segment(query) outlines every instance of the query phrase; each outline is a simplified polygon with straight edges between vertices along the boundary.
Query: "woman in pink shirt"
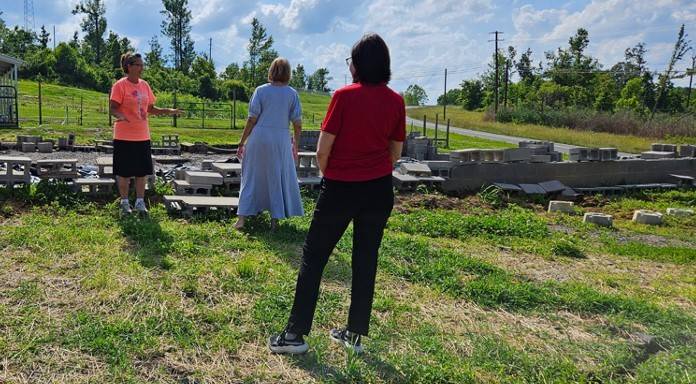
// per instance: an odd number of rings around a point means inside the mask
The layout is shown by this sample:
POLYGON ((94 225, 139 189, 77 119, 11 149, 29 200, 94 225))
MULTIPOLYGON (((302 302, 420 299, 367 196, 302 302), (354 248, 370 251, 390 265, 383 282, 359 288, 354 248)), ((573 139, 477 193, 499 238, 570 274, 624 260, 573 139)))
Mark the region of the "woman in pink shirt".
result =
POLYGON ((146 177, 153 173, 148 115, 177 115, 182 112, 176 109, 158 108, 154 106, 156 99, 148 83, 140 78, 143 70, 143 61, 141 55, 129 52, 121 56, 121 66, 125 76, 119 80, 113 85, 110 96, 110 114, 117 118, 114 124, 114 144, 113 161, 114 173, 117 177, 117 183, 121 200, 121 213, 128 214, 132 212, 128 197, 130 179, 135 178, 136 199, 135 208, 139 213, 147 213, 144 197, 146 177))

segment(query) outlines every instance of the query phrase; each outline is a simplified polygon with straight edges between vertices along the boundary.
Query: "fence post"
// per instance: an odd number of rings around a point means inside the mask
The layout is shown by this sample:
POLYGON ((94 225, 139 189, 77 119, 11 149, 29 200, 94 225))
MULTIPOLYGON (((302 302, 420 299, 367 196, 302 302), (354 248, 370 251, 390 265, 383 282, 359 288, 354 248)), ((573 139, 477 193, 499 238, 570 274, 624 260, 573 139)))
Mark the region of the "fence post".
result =
POLYGON ((312 124, 315 124, 315 116, 313 112, 312 115, 312 124))
POLYGON ((426 115, 424 115, 423 120, 423 126, 422 131, 423 129, 422 136, 427 137, 426 128, 426 115))
POLYGON ((65 124, 66 126, 69 122, 69 116, 68 105, 65 105, 65 124))
POLYGON ((438 140, 438 128, 439 114, 436 114, 435 125, 435 134, 434 138, 435 142, 435 146, 437 146, 438 140))
POLYGON ((39 121, 39 126, 43 124, 42 121, 42 85, 41 81, 38 81, 38 101, 39 121))
POLYGON ((237 115, 236 102, 236 89, 233 89, 233 111, 234 109, 233 116, 233 129, 236 129, 236 119, 237 115))
MULTIPOLYGON (((173 108, 176 109, 177 109, 177 95, 176 90, 173 94, 173 108)), ((175 113, 173 116, 173 127, 177 128, 177 116, 175 113)))
POLYGON ((80 126, 83 126, 83 96, 81 96, 80 99, 80 126))
POLYGON ((450 119, 447 119, 446 137, 446 147, 449 148, 450 146, 450 119))
POLYGON ((205 102, 202 102, 202 129, 205 129, 205 102))

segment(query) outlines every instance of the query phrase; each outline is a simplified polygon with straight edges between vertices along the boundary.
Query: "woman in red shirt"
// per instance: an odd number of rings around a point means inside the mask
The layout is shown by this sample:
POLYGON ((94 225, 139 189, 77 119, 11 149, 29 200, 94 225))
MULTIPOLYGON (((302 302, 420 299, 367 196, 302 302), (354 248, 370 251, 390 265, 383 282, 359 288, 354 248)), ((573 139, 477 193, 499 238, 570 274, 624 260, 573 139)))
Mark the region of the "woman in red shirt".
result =
POLYGON ((374 292, 378 253, 385 227, 393 206, 392 173, 394 162, 400 158, 405 134, 405 105, 402 97, 386 86, 391 77, 389 49, 378 34, 366 34, 353 46, 350 58, 346 59, 353 77, 353 84, 337 90, 332 98, 322 126, 318 144, 317 157, 321 171, 324 176, 312 221, 303 249, 302 262, 298 277, 293 307, 285 331, 269 339, 269 348, 276 353, 305 353, 309 347, 303 339, 310 331, 318 297, 320 281, 329 256, 352 220, 353 227, 352 276, 351 301, 347 327, 330 331, 330 338, 359 353, 362 351, 361 335, 367 336, 374 292))

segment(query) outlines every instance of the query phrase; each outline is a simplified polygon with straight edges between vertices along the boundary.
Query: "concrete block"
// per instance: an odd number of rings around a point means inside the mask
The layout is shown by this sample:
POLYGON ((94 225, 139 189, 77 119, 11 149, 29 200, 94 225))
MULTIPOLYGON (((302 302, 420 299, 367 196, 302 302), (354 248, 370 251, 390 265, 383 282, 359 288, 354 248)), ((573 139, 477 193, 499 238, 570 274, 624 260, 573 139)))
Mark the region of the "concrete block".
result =
POLYGON ((673 144, 652 143, 651 147, 651 151, 662 152, 677 152, 677 145, 673 144))
POLYGON ((401 174, 414 176, 417 177, 428 177, 432 175, 430 168, 426 165, 421 163, 408 162, 410 163, 401 163, 399 167, 399 171, 401 174))
POLYGON ((666 213, 668 214, 666 215, 681 217, 686 217, 694 215, 694 210, 690 209, 672 208, 667 208, 666 213))
POLYGON ((502 162, 504 159, 504 151, 502 150, 490 149, 483 149, 485 150, 480 150, 480 155, 481 161, 488 162, 502 162))
POLYGON ((51 142, 41 142, 37 145, 39 153, 52 153, 53 151, 53 143, 51 142))
POLYGON ((595 213, 589 212, 584 214, 583 218, 583 222, 590 223, 602 226, 609 227, 613 227, 613 216, 601 213, 595 213))
POLYGON ((676 157, 676 153, 672 151, 649 151, 645 152, 641 152, 641 159, 649 160, 652 159, 671 159, 676 157))
POLYGON ((599 148, 600 154, 600 161, 614 161, 618 159, 618 149, 614 148, 599 148))
POLYGON ((575 213, 574 208, 574 203, 567 201, 553 201, 553 200, 549 202, 548 211, 550 213, 555 212, 559 212, 571 214, 575 213))
POLYGON ((589 148, 582 147, 578 147, 576 148, 571 148, 569 151, 569 160, 572 161, 588 161, 589 152, 589 148))
POLYGON ((114 194, 115 179, 109 178, 101 178, 97 179, 85 178, 79 178, 73 181, 73 187, 75 191, 87 194, 91 196, 110 196, 114 194))
POLYGON ((533 153, 531 149, 527 148, 510 148, 504 150, 503 155, 503 162, 525 162, 530 161, 533 153))
POLYGON ((36 168, 38 176, 43 179, 78 179, 77 164, 77 159, 71 158, 73 159, 53 159, 39 160, 36 162, 37 166, 36 168))
POLYGON ((547 141, 522 141, 518 143, 518 148, 527 148, 532 150, 532 154, 539 154, 537 155, 547 154, 554 151, 554 143, 547 141))
POLYGON ((684 144, 680 146, 679 153, 679 157, 696 157, 696 146, 694 145, 690 145, 684 144))
POLYGON ((199 196, 164 196, 163 199, 165 206, 169 212, 178 212, 185 216, 191 216, 197 213, 202 214, 213 211, 221 211, 230 214, 239 206, 239 199, 234 197, 221 197, 199 196))
POLYGON ((477 162, 481 161, 481 150, 477 149, 464 149, 462 150, 458 150, 450 152, 450 160, 457 162, 477 162))
POLYGON ((22 142, 21 145, 21 151, 26 153, 27 152, 35 152, 36 150, 36 144, 32 142, 22 142))
POLYGON ((184 172, 184 179, 188 182, 193 185, 222 185, 224 180, 223 176, 219 173, 215 172, 193 171, 188 170, 184 172))
POLYGON ((549 154, 551 157, 551 162, 559 162, 563 161, 563 155, 561 152, 555 151, 549 154))
POLYGON ((59 137, 61 138, 58 138, 58 149, 63 150, 68 148, 68 142, 67 138, 63 137, 59 137))
POLYGON ((530 159, 530 162, 535 163, 547 163, 551 162, 551 155, 545 154, 533 154, 530 159))
POLYGON ((176 195, 200 195, 207 196, 211 195, 212 185, 194 185, 184 180, 174 180, 173 185, 176 195))
POLYGON ((651 225, 658 225, 662 224, 662 215, 661 213, 644 210, 636 210, 633 216, 632 221, 636 223, 651 225))
POLYGON ((601 161, 601 154, 599 148, 589 148, 588 153, 588 160, 591 161, 601 161))

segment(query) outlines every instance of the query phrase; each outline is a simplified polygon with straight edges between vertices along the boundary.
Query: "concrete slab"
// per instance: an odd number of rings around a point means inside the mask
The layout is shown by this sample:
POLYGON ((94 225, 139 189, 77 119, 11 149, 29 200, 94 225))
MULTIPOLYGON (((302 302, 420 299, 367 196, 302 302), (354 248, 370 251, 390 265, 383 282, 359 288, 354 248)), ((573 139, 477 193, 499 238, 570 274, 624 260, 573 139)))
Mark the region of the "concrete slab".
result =
POLYGON ((496 183, 492 183, 492 184, 505 191, 516 192, 522 192, 522 188, 514 184, 502 183, 494 182, 496 183))
POLYGON ((192 171, 188 170, 184 172, 184 179, 188 182, 193 185, 222 185, 224 181, 223 176, 219 173, 215 172, 199 171, 192 171))
POLYGON ((635 210, 633 216, 632 221, 636 223, 651 225, 661 225, 663 221, 662 218, 662 214, 658 212, 654 212, 646 210, 635 210))
POLYGON ((650 159, 671 159, 676 158, 676 152, 670 151, 649 151, 645 152, 641 152, 641 159, 649 160, 650 159))
POLYGON ((574 202, 564 201, 557 201, 553 200, 549 202, 548 211, 550 213, 555 212, 559 212, 571 214, 575 214, 574 206, 574 202))
POLYGON ((547 181, 538 183, 539 186, 547 193, 556 193, 561 192, 566 189, 569 188, 558 180, 553 180, 551 181, 547 181))
POLYGON ((613 226, 613 216, 606 214, 589 212, 584 214, 583 218, 583 222, 595 224, 600 226, 611 227, 613 226))
POLYGON ((681 217, 686 217, 694 215, 694 211, 693 209, 673 208, 667 208, 666 213, 668 214, 666 215, 681 217))
POLYGON ((154 162, 161 164, 183 164, 190 161, 190 160, 181 156, 173 155, 153 155, 152 158, 154 162))

